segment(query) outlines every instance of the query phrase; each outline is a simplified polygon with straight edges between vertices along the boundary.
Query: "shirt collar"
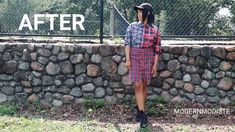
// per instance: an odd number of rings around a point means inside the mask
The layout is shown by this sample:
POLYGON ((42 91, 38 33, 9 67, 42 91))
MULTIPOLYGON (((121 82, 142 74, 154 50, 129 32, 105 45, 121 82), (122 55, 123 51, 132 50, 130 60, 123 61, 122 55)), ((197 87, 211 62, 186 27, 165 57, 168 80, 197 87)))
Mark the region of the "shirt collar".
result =
MULTIPOLYGON (((144 27, 145 26, 143 22, 140 21, 138 22, 139 26, 144 27)), ((145 25, 148 27, 152 25, 150 24, 145 25)))

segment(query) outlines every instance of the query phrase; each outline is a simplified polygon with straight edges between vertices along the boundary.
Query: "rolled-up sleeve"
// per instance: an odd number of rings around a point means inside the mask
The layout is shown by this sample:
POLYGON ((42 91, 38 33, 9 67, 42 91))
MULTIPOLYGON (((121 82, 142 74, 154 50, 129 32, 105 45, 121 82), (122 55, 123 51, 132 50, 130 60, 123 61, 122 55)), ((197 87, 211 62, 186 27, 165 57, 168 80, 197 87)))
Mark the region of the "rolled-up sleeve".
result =
POLYGON ((132 43, 132 35, 131 26, 130 24, 127 28, 125 38, 125 42, 124 46, 126 47, 130 47, 132 43))
POLYGON ((159 30, 158 29, 156 34, 158 35, 156 35, 155 46, 155 55, 161 54, 162 53, 161 40, 161 34, 159 30))

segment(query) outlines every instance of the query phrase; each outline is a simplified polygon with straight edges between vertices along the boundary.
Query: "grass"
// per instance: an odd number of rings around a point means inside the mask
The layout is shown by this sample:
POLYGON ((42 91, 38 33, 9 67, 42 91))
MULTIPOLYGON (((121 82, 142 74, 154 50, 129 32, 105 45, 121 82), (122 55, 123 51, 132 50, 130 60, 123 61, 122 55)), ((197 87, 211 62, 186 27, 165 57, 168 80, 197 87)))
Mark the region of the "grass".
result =
POLYGON ((105 100, 103 99, 93 99, 87 98, 89 99, 86 99, 82 102, 85 107, 92 109, 96 109, 103 108, 105 105, 105 100))
POLYGON ((13 115, 17 113, 18 107, 16 105, 8 104, 3 104, 1 105, 0 106, 0 116, 7 115, 13 115))

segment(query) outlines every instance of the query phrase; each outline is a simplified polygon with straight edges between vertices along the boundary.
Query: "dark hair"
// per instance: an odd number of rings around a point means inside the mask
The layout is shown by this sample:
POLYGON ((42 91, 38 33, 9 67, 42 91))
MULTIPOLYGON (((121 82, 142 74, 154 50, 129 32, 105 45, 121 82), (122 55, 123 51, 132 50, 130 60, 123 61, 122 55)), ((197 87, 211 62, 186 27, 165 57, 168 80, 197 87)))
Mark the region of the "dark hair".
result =
MULTIPOLYGON (((155 18, 153 13, 148 11, 149 10, 141 10, 142 12, 143 22, 148 16, 148 21, 147 22, 148 24, 152 24, 154 22, 155 18)), ((136 17, 138 22, 138 15, 137 17, 138 13, 137 15, 138 10, 136 10, 136 17)))

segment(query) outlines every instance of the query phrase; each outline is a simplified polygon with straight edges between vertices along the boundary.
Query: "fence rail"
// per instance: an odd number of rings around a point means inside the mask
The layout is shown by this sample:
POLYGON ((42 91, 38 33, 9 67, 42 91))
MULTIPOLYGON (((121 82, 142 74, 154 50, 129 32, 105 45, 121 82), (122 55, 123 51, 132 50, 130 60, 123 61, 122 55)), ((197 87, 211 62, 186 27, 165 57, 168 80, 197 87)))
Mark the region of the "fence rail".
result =
POLYGON ((126 28, 131 22, 136 21, 135 11, 133 9, 134 6, 147 1, 153 5, 155 17, 156 18, 154 24, 160 28, 164 40, 165 39, 185 38, 198 39, 231 40, 235 40, 235 0, 131 0, 127 1, 123 0, 59 0, 0 0, 0 36, 31 36, 72 37, 100 38, 101 43, 104 38, 112 38, 119 37, 123 38, 125 34, 126 28), (73 22, 79 22, 83 18, 77 18, 73 21, 73 16, 63 18, 64 23, 62 27, 71 29, 69 30, 61 30, 61 14, 81 14, 85 19, 82 24, 86 30, 82 30, 79 24, 75 26, 77 30, 73 30, 73 22), (59 16, 53 18, 54 22, 50 17, 38 17, 39 24, 35 23, 36 22, 35 14, 56 14, 59 16), (29 21, 25 20, 23 24, 29 22, 34 30, 30 30, 29 25, 25 25, 25 27, 20 30, 19 29, 25 15, 27 15, 29 21), (54 30, 50 30, 53 22, 54 30), (35 30, 35 25, 38 25, 38 30, 35 30))

